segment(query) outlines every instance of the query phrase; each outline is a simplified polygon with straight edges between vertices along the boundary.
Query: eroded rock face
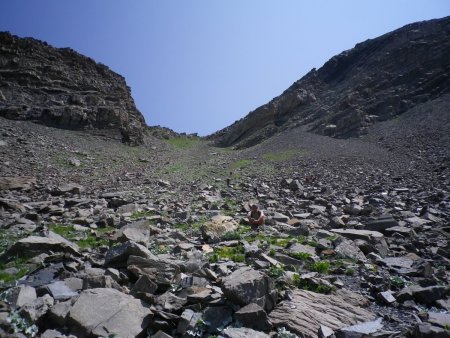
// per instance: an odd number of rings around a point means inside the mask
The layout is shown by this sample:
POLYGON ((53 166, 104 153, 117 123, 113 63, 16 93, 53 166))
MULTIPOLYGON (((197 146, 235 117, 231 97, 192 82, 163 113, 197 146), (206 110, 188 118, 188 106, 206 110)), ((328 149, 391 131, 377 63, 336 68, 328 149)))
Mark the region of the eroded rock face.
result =
POLYGON ((43 42, 30 38, 22 39, 3 31, 0 35, 0 82, 1 86, 0 97, 0 115, 9 119, 32 120, 48 125, 66 129, 100 129, 120 131, 123 142, 138 144, 143 142, 143 131, 145 124, 143 116, 137 109, 124 78, 112 71, 108 67, 80 54, 69 48, 54 48, 43 42))
POLYGON ((415 106, 438 97, 449 92, 448 73, 450 23, 450 17, 441 19, 414 23, 381 36, 358 44, 353 48, 333 57, 318 70, 314 69, 273 100, 251 112, 245 117, 213 135, 218 144, 225 146, 235 145, 239 147, 248 147, 258 143, 280 131, 300 125, 309 125, 312 131, 322 134, 337 137, 356 136, 365 133, 367 127, 377 121, 383 121, 403 113, 415 106))
POLYGON ((335 295, 325 295, 303 290, 294 290, 291 301, 283 301, 270 313, 269 318, 273 325, 277 327, 285 327, 296 334, 302 337, 316 337, 321 324, 335 330, 358 323, 374 320, 376 315, 360 307, 350 298, 345 299, 335 295))

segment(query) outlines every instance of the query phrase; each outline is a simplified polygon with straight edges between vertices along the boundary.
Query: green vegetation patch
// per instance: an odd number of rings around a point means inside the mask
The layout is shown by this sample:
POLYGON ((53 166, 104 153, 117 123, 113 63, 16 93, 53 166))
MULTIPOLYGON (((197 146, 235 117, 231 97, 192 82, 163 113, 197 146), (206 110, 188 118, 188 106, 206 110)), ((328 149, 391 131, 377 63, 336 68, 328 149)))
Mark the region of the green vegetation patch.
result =
POLYGON ((23 232, 16 232, 6 229, 0 229, 0 255, 4 252, 13 244, 20 239, 28 235, 27 233, 23 232))
POLYGON ((244 262, 245 260, 245 251, 242 245, 236 245, 238 246, 229 247, 225 246, 219 247, 214 248, 214 252, 209 256, 209 259, 210 263, 215 263, 219 261, 220 260, 231 260, 235 262, 244 262))
POLYGON ((328 273, 331 265, 330 262, 326 261, 318 261, 320 262, 315 262, 311 264, 309 268, 310 268, 311 271, 320 273, 324 274, 328 273))
POLYGON ((234 170, 244 168, 249 166, 253 164, 254 164, 255 161, 254 160, 246 159, 241 159, 236 161, 231 164, 230 164, 229 168, 230 170, 234 170))
POLYGON ((328 294, 329 293, 335 289, 333 286, 329 286, 324 284, 316 284, 306 279, 302 279, 300 275, 296 274, 293 277, 293 282, 294 286, 300 289, 311 291, 318 293, 328 294))
POLYGON ((252 243, 258 240, 262 242, 266 242, 272 245, 281 247, 285 247, 290 243, 296 239, 293 236, 283 237, 270 236, 258 233, 255 234, 252 234, 246 238, 249 243, 252 243))
POLYGON ((116 229, 111 227, 99 228, 94 230, 90 229, 86 231, 79 231, 75 230, 73 225, 55 224, 50 224, 48 229, 75 243, 82 249, 93 248, 97 248, 101 246, 109 246, 109 242, 105 235, 106 234, 116 229))
POLYGON ((37 267, 35 264, 27 264, 28 257, 16 257, 16 258, 6 263, 0 263, 0 286, 10 286, 14 284, 14 282, 28 274, 37 267))
POLYGON ((148 217, 156 215, 156 212, 152 210, 150 211, 137 211, 135 212, 131 215, 131 219, 137 219, 141 218, 148 217))
POLYGON ((280 277, 284 274, 285 270, 283 266, 281 265, 273 265, 268 269, 267 273, 270 277, 274 278, 278 278, 280 277))
POLYGON ((303 252, 288 252, 287 254, 291 257, 300 260, 305 261, 312 256, 311 255, 311 254, 303 252))
POLYGON ((278 162, 287 161, 295 157, 300 156, 304 153, 304 151, 300 149, 290 149, 286 150, 277 152, 272 152, 266 153, 262 155, 263 159, 269 161, 274 162, 278 162))
POLYGON ((199 138, 195 137, 175 137, 177 138, 173 138, 165 140, 166 142, 176 148, 181 149, 189 149, 196 145, 200 140, 199 138))

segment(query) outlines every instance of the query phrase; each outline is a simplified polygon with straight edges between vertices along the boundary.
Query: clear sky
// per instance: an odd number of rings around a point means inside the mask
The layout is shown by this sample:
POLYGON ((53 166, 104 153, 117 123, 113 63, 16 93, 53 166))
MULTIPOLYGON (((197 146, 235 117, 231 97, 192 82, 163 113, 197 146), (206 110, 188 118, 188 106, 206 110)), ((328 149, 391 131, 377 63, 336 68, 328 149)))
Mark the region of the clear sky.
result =
POLYGON ((38 0, 0 0, 0 29, 22 37, 30 36, 45 41, 57 47, 70 47, 104 64, 125 77, 137 105, 149 125, 162 125, 180 132, 197 132, 201 135, 206 135, 229 125, 279 94, 314 67, 319 68, 331 57, 369 38, 374 38, 409 23, 450 15, 450 0, 260 0, 38 0))

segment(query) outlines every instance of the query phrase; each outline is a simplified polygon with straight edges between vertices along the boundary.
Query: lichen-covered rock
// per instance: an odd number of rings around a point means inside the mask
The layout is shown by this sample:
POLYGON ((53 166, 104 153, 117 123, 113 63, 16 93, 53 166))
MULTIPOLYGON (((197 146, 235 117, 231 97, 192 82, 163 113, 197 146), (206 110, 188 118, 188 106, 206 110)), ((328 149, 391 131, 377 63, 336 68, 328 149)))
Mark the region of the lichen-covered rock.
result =
POLYGON ((204 239, 210 242, 217 242, 221 240, 221 239, 226 233, 234 231, 238 228, 238 224, 232 217, 228 216, 220 215, 212 217, 212 219, 204 224, 201 229, 202 233, 204 239))

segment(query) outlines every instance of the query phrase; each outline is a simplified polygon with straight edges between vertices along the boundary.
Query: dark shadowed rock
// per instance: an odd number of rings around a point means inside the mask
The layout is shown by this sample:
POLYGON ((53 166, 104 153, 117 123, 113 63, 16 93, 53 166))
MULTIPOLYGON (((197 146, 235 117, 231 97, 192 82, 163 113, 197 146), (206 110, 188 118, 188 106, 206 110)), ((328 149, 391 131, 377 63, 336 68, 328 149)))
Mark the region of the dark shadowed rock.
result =
POLYGON ((258 331, 265 331, 270 329, 270 325, 268 321, 267 315, 263 308, 258 305, 254 303, 252 303, 243 307, 235 313, 235 320, 240 323, 243 327, 251 328, 258 331))
POLYGON ((130 241, 128 241, 107 251, 105 258, 105 267, 126 267, 127 265, 128 258, 130 255, 142 257, 146 258, 147 257, 153 257, 150 251, 145 247, 137 243, 130 241))

